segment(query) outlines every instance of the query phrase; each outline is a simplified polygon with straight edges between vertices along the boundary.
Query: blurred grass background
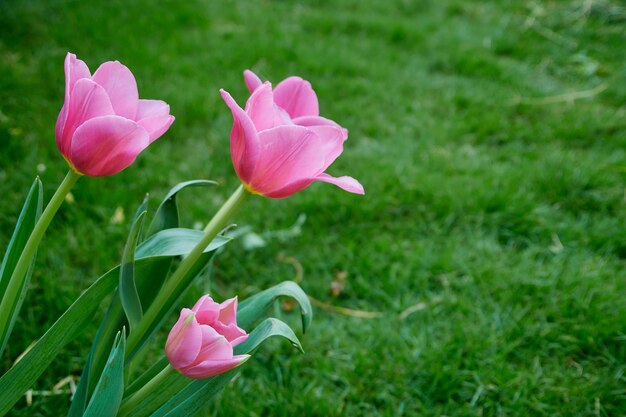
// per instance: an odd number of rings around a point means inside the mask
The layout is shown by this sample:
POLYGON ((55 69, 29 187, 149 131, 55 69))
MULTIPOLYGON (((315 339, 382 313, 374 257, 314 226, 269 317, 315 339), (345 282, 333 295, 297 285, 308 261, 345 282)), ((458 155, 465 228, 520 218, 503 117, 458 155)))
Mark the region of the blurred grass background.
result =
MULTIPOLYGON (((180 200, 186 227, 204 223, 238 183, 230 162, 228 139, 232 118, 217 90, 227 88, 242 105, 247 96, 241 72, 248 67, 275 83, 295 73, 311 81, 318 94, 323 114, 351 130, 344 153, 329 172, 357 177, 366 187, 366 197, 353 196, 327 184, 317 184, 287 200, 252 199, 235 220, 259 233, 289 228, 303 212, 307 216, 300 235, 250 251, 235 241, 217 260, 211 282, 199 281, 187 300, 188 305, 207 288, 218 300, 238 293, 241 298, 296 275, 295 263, 303 267, 303 287, 313 297, 331 306, 382 314, 377 318, 358 318, 317 308, 312 330, 302 338, 307 354, 297 356, 285 342, 270 342, 245 367, 240 378, 208 405, 204 415, 269 416, 617 416, 626 411, 626 226, 625 222, 626 146, 626 5, 619 0, 509 1, 472 2, 458 0, 388 1, 120 1, 105 2, 2 0, 0 12, 0 248, 5 248, 24 197, 35 175, 40 175, 49 198, 67 169, 54 144, 54 124, 63 99, 63 58, 71 50, 94 70, 102 61, 118 59, 132 69, 137 79, 141 97, 166 99, 177 119, 170 131, 141 155, 136 164, 115 177, 81 180, 53 223, 40 250, 30 292, 1 365, 4 369, 41 334, 94 279, 118 262, 131 214, 149 191, 154 209, 168 188, 181 181, 198 178, 218 179, 221 188, 188 190, 180 200)), ((46 391, 67 375, 79 375, 98 319, 53 364, 33 388, 46 391)), ((67 394, 20 401, 13 416, 64 415, 70 401, 67 394)), ((296 324, 297 315, 277 307, 277 313, 296 324)))

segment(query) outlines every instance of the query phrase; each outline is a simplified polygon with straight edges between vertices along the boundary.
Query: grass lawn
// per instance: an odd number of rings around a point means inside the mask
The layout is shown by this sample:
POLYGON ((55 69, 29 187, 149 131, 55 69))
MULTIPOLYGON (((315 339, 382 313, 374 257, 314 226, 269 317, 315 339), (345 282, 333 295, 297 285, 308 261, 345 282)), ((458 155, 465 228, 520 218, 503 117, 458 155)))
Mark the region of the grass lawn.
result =
MULTIPOLYGON (((219 299, 239 294, 240 298, 294 276, 301 265, 304 290, 327 307, 317 308, 311 331, 302 338, 307 353, 298 355, 283 341, 268 343, 244 368, 239 378, 206 407, 205 416, 617 416, 626 412, 626 64, 626 6, 620 0, 508 1, 476 2, 458 0, 232 1, 114 1, 103 2, 4 0, 0 6, 0 249, 6 246, 24 196, 35 175, 40 175, 49 198, 67 168, 54 143, 54 124, 63 100, 63 61, 66 51, 73 51, 94 70, 103 61, 117 59, 129 66, 138 80, 140 97, 166 99, 177 119, 170 131, 142 154, 135 165, 115 177, 81 180, 49 229, 39 253, 30 291, 0 367, 4 369, 54 322, 80 292, 119 260, 131 216, 147 191, 153 209, 173 184, 198 177, 219 180, 220 188, 188 190, 182 197, 184 225, 204 224, 237 184, 230 160, 228 138, 233 118, 217 92, 223 86, 242 104, 247 96, 241 73, 246 67, 275 82, 295 73, 311 81, 318 94, 323 114, 351 130, 344 153, 329 172, 357 177, 367 189, 364 197, 352 195, 326 184, 316 184, 287 200, 251 199, 235 220, 260 234, 289 228, 301 214, 307 215, 300 234, 269 239, 267 245, 252 251, 235 241, 218 259, 211 280, 200 280, 185 301, 188 305, 206 290, 219 299), (361 318, 333 311, 337 307, 381 314, 374 318, 361 318)), ((69 374, 79 376, 98 319, 62 353, 33 388, 44 391, 69 374)), ((68 409, 69 395, 34 397, 32 407, 21 400, 12 416, 58 416, 68 409)), ((297 314, 277 305, 276 314, 297 325, 297 314)))

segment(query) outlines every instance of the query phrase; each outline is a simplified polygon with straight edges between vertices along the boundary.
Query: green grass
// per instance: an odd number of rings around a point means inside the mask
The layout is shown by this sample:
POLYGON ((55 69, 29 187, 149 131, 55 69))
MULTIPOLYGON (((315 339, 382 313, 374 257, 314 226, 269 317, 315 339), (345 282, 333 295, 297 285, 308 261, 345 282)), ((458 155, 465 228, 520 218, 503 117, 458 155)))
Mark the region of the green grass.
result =
MULTIPOLYGON (((626 411, 626 152, 626 69, 622 45, 626 44, 626 8, 620 0, 572 1, 327 1, 285 2, 255 1, 114 1, 98 6, 89 2, 8 0, 0 4, 0 248, 5 247, 30 181, 39 173, 49 197, 67 169, 54 144, 54 123, 63 98, 63 57, 69 49, 94 68, 105 60, 118 59, 134 70, 142 97, 168 100, 177 119, 170 132, 147 150, 133 167, 111 178, 81 180, 73 192, 75 203, 63 206, 40 249, 31 288, 1 366, 6 369, 94 279, 119 260, 130 217, 146 191, 151 192, 153 208, 172 184, 194 178, 217 179, 224 185, 217 190, 189 190, 182 199, 186 226, 205 221, 237 184, 229 158, 228 137, 232 119, 217 90, 223 86, 242 103, 247 96, 240 72, 249 67, 274 83, 293 73, 311 80, 319 96, 323 113, 350 129, 344 154, 329 171, 358 178, 366 186, 366 197, 353 196, 321 183, 286 200, 252 199, 235 221, 260 233, 289 227, 302 212, 308 216, 300 235, 250 252, 234 242, 218 260, 212 282, 200 282, 187 299, 188 304, 207 287, 216 297, 245 296, 295 275, 294 268, 283 259, 293 256, 305 269, 302 285, 311 296, 334 306, 383 313, 382 319, 356 318, 317 309, 311 331, 303 337, 306 354, 297 356, 286 343, 269 343, 243 370, 241 376, 207 407, 206 415, 277 416, 617 416, 626 411), (344 273, 347 281, 341 295, 331 296, 331 283, 344 273), (119 225, 110 221, 119 206, 127 216, 119 225), (580 99, 570 93, 593 91, 580 99)), ((34 389, 49 389, 65 375, 79 375, 96 323, 47 370, 34 389)), ((67 396, 35 397, 31 408, 22 400, 15 409, 14 416, 62 415, 70 402, 67 396)), ((295 324, 296 314, 277 311, 295 324)))

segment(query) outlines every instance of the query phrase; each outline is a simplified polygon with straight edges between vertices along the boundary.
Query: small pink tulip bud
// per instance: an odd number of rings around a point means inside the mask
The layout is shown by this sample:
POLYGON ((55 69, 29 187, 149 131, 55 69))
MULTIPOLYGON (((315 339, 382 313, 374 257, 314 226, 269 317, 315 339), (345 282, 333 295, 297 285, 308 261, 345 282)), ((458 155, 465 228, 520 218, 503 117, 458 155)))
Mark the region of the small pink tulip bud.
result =
POLYGON ((187 308, 182 309, 179 319, 170 332, 165 347, 165 352, 172 367, 188 377, 199 379, 211 377, 227 371, 239 365, 248 359, 250 355, 233 355, 233 347, 246 340, 248 336, 246 332, 236 325, 237 298, 232 298, 219 304, 213 301, 209 295, 202 296, 191 310, 187 308))
POLYGON ((264 83, 253 72, 246 70, 244 74, 244 80, 251 93, 244 110, 234 100, 227 91, 221 90, 221 95, 233 114, 234 122, 230 137, 231 155, 236 172, 239 178, 250 192, 273 198, 285 198, 307 187, 314 181, 321 181, 334 184, 347 191, 358 194, 365 194, 362 185, 352 177, 334 177, 324 172, 343 151, 343 144, 348 136, 347 130, 331 120, 319 116, 318 99, 309 82, 299 77, 290 77, 282 81, 273 89, 269 82, 264 83))
POLYGON ((160 100, 147 100, 139 99, 135 78, 129 69, 117 61, 103 63, 92 76, 87 65, 73 54, 68 53, 65 60, 65 100, 57 120, 55 133, 58 149, 74 170, 87 176, 107 176, 117 173, 131 165, 139 154, 151 143, 165 133, 174 121, 174 117, 169 114, 169 105, 160 100))

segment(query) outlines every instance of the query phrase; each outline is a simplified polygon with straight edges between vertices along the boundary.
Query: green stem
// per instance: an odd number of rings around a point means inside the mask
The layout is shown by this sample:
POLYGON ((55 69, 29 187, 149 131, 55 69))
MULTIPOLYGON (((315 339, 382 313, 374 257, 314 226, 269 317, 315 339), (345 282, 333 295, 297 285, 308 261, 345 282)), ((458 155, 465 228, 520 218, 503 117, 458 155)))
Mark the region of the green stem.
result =
POLYGON ((227 225, 230 219, 241 205, 249 193, 241 184, 210 221, 204 231, 205 233, 203 237, 191 251, 186 256, 172 275, 164 284, 150 306, 144 313, 136 328, 131 332, 127 341, 126 358, 135 353, 135 350, 143 340, 149 330, 155 330, 150 328, 165 308, 172 297, 176 297, 178 293, 177 289, 184 277, 192 268, 201 256, 206 248, 223 228, 227 225))
POLYGON ((5 292, 0 303, 0 326, 2 326, 2 335, 0 352, 3 351, 12 329, 14 318, 19 312, 20 303, 27 273, 30 266, 36 254, 37 249, 52 219, 69 192, 81 175, 71 169, 69 171, 51 199, 35 225, 31 234, 22 252, 9 281, 5 292))
POLYGON ((119 417, 127 416, 138 404, 140 404, 144 397, 151 392, 154 388, 166 383, 167 379, 174 374, 174 369, 168 364, 165 368, 138 390, 123 401, 117 415, 119 417))

